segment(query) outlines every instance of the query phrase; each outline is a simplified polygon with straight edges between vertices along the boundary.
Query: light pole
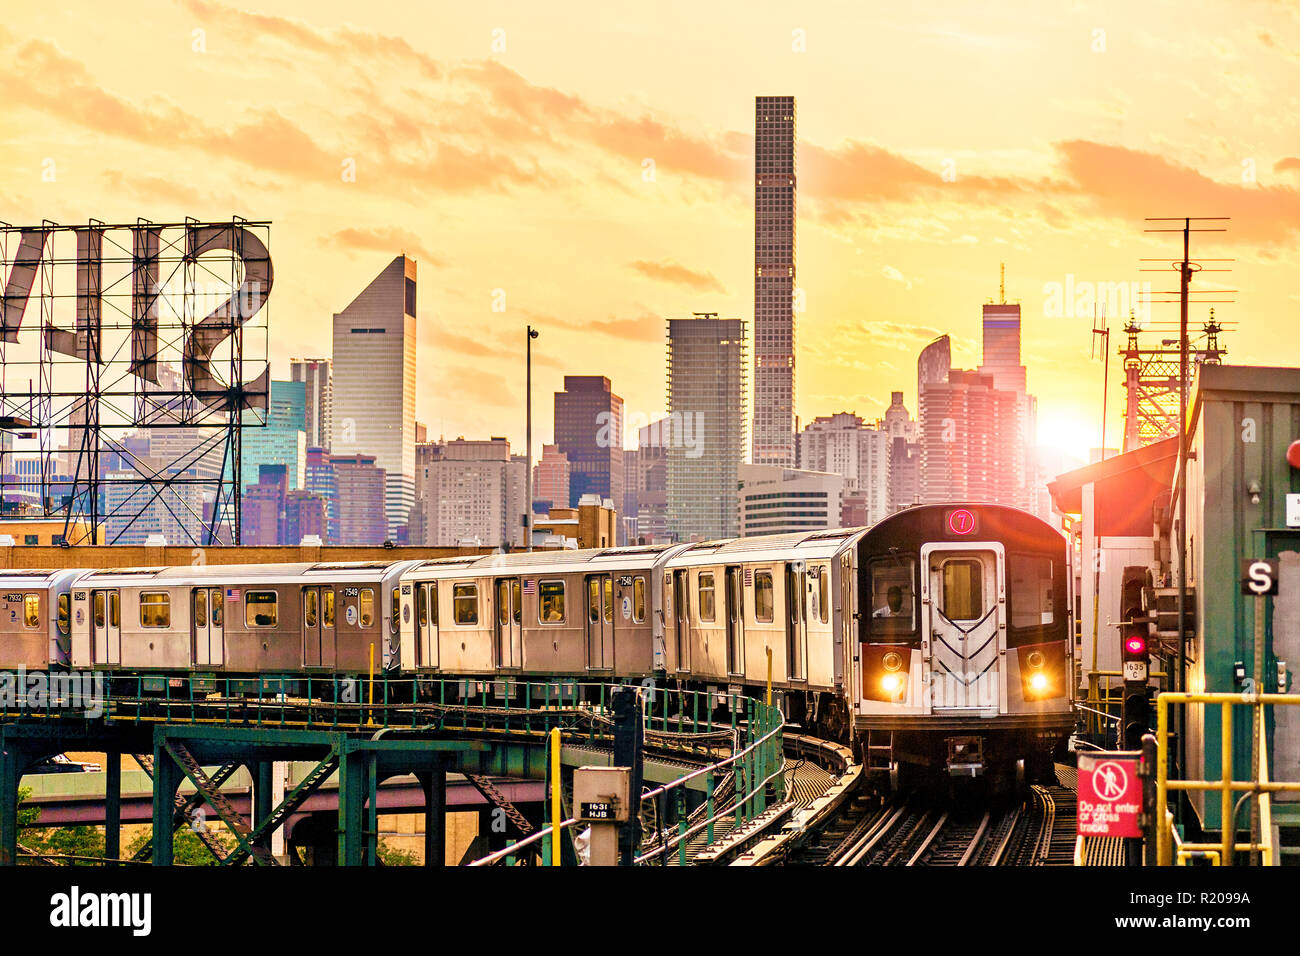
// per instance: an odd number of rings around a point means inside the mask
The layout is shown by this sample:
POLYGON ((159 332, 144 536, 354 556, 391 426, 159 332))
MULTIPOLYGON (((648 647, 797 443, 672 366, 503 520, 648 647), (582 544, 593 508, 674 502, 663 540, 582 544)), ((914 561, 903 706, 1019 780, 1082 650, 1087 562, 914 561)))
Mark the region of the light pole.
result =
POLYGON ((533 548, 532 528, 533 516, 532 441, 531 376, 531 343, 539 335, 538 331, 527 325, 526 350, 526 472, 526 492, 524 525, 527 551, 531 552, 533 548))

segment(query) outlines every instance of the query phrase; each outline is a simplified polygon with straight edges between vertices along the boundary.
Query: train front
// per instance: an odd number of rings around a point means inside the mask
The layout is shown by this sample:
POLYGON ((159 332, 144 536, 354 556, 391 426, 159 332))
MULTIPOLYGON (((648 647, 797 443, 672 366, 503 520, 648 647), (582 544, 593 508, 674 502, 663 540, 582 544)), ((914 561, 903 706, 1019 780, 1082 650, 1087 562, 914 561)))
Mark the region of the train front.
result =
POLYGON ((1037 776, 1047 771, 1073 729, 1071 617, 1068 596, 1069 563, 1066 538, 1038 517, 1000 505, 918 506, 893 515, 871 529, 859 543, 855 727, 868 768, 896 773, 908 768, 944 771, 955 778, 1007 773, 1037 776))

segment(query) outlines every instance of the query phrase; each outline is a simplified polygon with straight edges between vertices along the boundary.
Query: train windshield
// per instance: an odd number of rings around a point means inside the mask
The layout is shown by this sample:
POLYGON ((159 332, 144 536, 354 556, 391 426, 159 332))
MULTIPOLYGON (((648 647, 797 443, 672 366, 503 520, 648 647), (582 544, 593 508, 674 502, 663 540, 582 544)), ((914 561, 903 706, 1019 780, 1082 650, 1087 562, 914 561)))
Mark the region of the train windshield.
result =
POLYGON ((870 565, 870 630, 874 636, 900 636, 910 634, 916 630, 915 601, 916 559, 910 556, 904 556, 873 560, 870 565))

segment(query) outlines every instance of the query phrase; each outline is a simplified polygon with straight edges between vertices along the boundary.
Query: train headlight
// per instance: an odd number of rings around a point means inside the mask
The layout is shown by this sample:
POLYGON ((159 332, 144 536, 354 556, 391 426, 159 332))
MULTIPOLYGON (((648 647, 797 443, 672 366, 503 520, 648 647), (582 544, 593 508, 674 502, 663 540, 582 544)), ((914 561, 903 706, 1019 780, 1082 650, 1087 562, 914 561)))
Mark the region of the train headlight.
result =
POLYGON ((1045 663, 1045 658, 1041 651, 1033 651, 1028 655, 1027 660, 1028 666, 1032 669, 1041 669, 1045 663))
POLYGON ((1030 679, 1030 686, 1033 691, 1037 693, 1043 693, 1048 689, 1049 683, 1048 677, 1043 672, 1033 673, 1030 679))
POLYGON ((882 664, 885 670, 891 672, 899 671, 903 665, 903 658, 898 652, 890 651, 885 654, 882 659, 882 664))
POLYGON ((903 681, 902 676, 896 673, 891 673, 882 678, 881 685, 884 691, 891 696, 897 696, 901 690, 903 685, 903 681))

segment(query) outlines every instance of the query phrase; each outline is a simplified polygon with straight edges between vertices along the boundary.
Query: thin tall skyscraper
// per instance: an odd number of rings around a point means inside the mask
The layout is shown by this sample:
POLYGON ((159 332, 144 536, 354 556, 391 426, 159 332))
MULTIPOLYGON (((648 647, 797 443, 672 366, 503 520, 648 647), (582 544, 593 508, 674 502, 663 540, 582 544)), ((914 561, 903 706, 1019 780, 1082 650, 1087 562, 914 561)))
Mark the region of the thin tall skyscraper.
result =
POLYGON ((795 465, 795 426, 794 417, 795 361, 794 296, 796 255, 796 104, 794 96, 756 97, 754 299, 754 394, 752 447, 752 463, 791 467, 795 465))
POLYGON ((374 465, 386 474, 385 507, 388 538, 396 541, 399 529, 405 525, 414 500, 416 347, 416 262, 400 254, 340 313, 334 315, 333 336, 331 452, 340 456, 373 455, 374 465))

